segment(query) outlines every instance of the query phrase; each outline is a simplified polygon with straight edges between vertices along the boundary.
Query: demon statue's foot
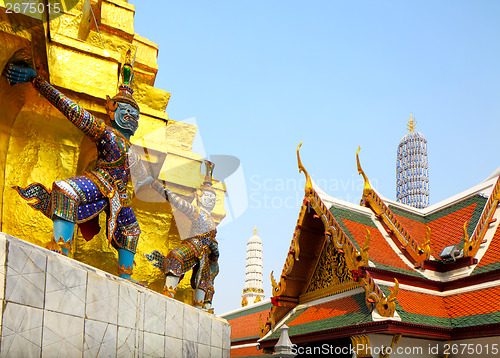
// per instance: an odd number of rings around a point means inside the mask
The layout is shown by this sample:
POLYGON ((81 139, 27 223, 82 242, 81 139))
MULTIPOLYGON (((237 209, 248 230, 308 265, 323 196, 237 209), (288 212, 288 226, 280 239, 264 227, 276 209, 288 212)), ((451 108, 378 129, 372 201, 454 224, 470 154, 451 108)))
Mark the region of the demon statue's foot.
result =
POLYGON ((176 289, 171 286, 169 287, 166 286, 165 285, 163 294, 168 297, 173 298, 174 298, 176 291, 176 289))
POLYGON ((51 251, 61 254, 67 257, 71 248, 71 244, 70 241, 67 242, 66 243, 62 237, 56 242, 54 238, 45 246, 45 248, 51 251))

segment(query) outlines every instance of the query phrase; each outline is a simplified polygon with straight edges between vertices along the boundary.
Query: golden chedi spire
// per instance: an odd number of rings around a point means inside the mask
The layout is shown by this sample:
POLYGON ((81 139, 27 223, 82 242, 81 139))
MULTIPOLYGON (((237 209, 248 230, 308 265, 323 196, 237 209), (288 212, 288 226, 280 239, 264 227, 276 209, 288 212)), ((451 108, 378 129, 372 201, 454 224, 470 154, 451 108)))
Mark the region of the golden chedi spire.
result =
POLYGON ((413 116, 411 113, 410 118, 407 124, 407 127, 410 132, 414 131, 415 127, 416 127, 417 121, 416 122, 413 118, 413 116))

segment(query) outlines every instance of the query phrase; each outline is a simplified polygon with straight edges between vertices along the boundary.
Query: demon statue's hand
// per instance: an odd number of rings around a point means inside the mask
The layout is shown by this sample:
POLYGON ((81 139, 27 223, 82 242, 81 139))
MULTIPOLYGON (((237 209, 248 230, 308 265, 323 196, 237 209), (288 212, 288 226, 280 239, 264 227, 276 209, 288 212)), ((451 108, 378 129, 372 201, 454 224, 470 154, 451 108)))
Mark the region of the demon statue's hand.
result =
POLYGON ((148 255, 149 254, 144 254, 148 261, 152 262, 154 266, 158 268, 163 272, 164 270, 164 266, 165 256, 161 254, 158 250, 154 250, 153 252, 148 255))
POLYGON ((138 180, 136 186, 137 190, 138 190, 143 187, 143 186, 148 185, 154 182, 154 180, 151 176, 147 176, 146 178, 142 180, 138 180))
POLYGON ((37 75, 36 71, 34 69, 27 67, 18 65, 10 64, 7 69, 6 74, 8 80, 11 86, 16 84, 20 84, 28 82, 32 82, 37 75))

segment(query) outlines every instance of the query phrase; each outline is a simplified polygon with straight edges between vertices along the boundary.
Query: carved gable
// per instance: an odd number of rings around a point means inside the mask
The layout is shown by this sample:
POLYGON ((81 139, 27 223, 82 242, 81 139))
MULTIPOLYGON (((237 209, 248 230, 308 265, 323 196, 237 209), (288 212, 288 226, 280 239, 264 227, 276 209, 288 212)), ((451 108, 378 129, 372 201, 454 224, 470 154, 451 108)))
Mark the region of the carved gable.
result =
POLYGON ((307 287, 303 296, 303 299, 307 301, 311 299, 315 299, 331 293, 334 291, 343 291, 348 288, 352 287, 353 281, 352 274, 347 266, 344 253, 337 251, 332 243, 326 240, 317 262, 315 270, 307 287))

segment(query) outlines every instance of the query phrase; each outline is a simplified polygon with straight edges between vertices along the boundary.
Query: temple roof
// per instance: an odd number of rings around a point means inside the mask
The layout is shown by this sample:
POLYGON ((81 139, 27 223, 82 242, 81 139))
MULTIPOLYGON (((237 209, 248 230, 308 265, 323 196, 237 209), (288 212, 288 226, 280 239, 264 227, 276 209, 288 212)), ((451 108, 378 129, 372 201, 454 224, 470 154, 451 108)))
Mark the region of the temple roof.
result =
POLYGON ((270 299, 269 298, 247 308, 242 308, 226 313, 221 316, 229 322, 232 326, 231 335, 231 342, 236 343, 243 344, 249 341, 256 341, 259 337, 260 329, 259 316, 263 322, 267 317, 272 306, 270 299))
POLYGON ((406 337, 437 339, 458 339, 500 334, 500 234, 498 205, 500 197, 500 178, 493 176, 474 187, 453 197, 423 209, 418 209, 383 198, 373 189, 358 162, 358 169, 366 181, 360 206, 331 197, 315 185, 299 160, 299 167, 306 175, 305 196, 281 276, 273 284, 273 296, 265 311, 248 311, 247 316, 257 321, 245 328, 245 334, 240 338, 240 321, 230 321, 236 332, 233 338, 233 345, 259 334, 261 347, 270 348, 277 342, 280 325, 287 324, 292 342, 299 344, 332 337, 347 337, 365 332, 387 333, 404 332, 406 337), (443 248, 457 244, 458 250, 455 258, 439 258, 443 248), (263 320, 258 334, 254 332, 260 316, 263 320), (266 321, 262 313, 268 313, 266 321))
MULTIPOLYGON (((396 307, 400 320, 391 321, 392 325, 405 330, 408 336, 427 338, 434 336, 443 339, 466 335, 466 328, 473 327, 487 327, 491 325, 498 325, 500 318, 500 286, 443 296, 403 289, 399 289, 396 307)), ((373 321, 371 313, 366 305, 364 292, 358 290, 351 295, 344 295, 340 299, 334 296, 306 304, 299 305, 283 323, 289 327, 289 334, 294 343, 314 341, 315 337, 322 339, 329 333, 335 332, 335 337, 349 336, 360 329, 366 332, 380 332, 380 322, 373 321)), ((276 330, 266 340, 277 340, 280 332, 276 330)), ((382 289, 389 294, 389 287, 381 285, 382 289)))

